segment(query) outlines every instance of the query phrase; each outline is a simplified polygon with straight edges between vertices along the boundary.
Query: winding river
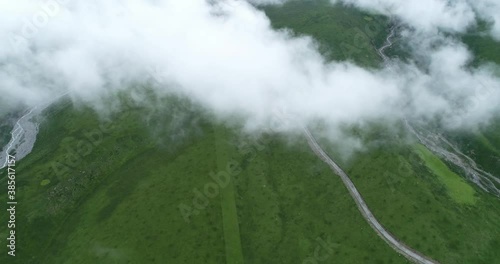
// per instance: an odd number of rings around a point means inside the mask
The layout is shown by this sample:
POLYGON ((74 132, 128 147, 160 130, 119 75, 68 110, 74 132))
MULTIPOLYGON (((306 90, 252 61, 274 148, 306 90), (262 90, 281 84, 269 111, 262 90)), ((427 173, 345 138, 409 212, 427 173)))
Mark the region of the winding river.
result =
POLYGON ((42 111, 61 98, 68 94, 68 92, 60 95, 49 102, 35 106, 25 111, 23 116, 17 120, 11 133, 11 138, 8 144, 3 147, 0 153, 0 169, 6 167, 7 163, 8 155, 13 155, 18 162, 29 154, 30 154, 36 141, 39 129, 39 124, 37 118, 42 111))

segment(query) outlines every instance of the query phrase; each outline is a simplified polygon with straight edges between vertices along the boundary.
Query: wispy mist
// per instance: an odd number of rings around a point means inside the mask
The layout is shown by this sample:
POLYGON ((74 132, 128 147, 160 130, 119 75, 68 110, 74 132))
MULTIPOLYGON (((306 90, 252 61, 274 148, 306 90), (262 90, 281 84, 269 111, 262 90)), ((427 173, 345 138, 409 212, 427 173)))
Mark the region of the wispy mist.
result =
POLYGON ((462 0, 455 0, 451 1, 443 0, 409 0, 405 1, 391 0, 332 0, 332 4, 340 2, 353 5, 366 10, 369 10, 389 16, 396 17, 400 19, 418 30, 435 33, 440 30, 451 32, 463 32, 472 27, 477 25, 478 19, 490 23, 492 35, 498 40, 500 40, 500 2, 493 0, 480 0, 476 1, 462 0))

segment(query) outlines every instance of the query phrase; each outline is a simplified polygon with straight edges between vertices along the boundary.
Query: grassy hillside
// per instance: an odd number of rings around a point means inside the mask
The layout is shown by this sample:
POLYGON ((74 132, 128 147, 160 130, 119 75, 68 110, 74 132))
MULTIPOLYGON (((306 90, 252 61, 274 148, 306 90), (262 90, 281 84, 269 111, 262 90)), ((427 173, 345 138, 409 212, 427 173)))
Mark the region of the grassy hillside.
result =
POLYGON ((382 61, 376 51, 376 47, 380 47, 385 40, 389 30, 389 22, 387 18, 371 14, 363 13, 353 8, 340 5, 331 5, 328 0, 306 1, 290 1, 281 6, 268 6, 263 9, 272 22, 273 27, 280 29, 287 29, 292 30, 294 34, 299 35, 313 36, 320 46, 320 49, 327 59, 334 60, 353 61, 363 66, 374 67, 382 61))
MULTIPOLYGON (((18 237, 19 241, 17 263, 287 263, 313 263, 321 258, 326 263, 402 263, 406 262, 380 239, 363 219, 339 178, 314 156, 302 137, 290 145, 277 134, 269 133, 258 139, 243 136, 235 129, 215 122, 180 101, 175 100, 165 113, 182 114, 185 123, 194 124, 190 129, 196 132, 158 144, 158 138, 143 127, 154 118, 145 108, 133 108, 116 115, 110 123, 100 121, 92 110, 77 108, 68 102, 57 105, 48 111, 34 152, 19 164, 18 179, 18 237), (95 145, 86 149, 81 141, 95 145)), ((443 163, 438 163, 439 169, 429 165, 413 148, 390 139, 384 147, 358 154, 355 159, 343 165, 376 215, 387 229, 411 246, 444 263, 497 263, 500 225, 500 201, 468 185, 459 188, 473 189, 473 204, 454 199, 454 186, 442 181, 439 170, 448 173, 443 163)), ((178 122, 167 122, 160 130, 169 131, 178 122)), ((436 158, 425 150, 425 158, 435 162, 436 158)), ((0 226, 1 235, 6 236, 6 226, 0 226)), ((0 257, 3 264, 9 259, 5 254, 0 257)))
POLYGON ((391 142, 386 146, 356 156, 348 167, 348 171, 374 213, 389 230, 409 245, 443 263, 499 263, 499 256, 495 248, 499 246, 500 230, 500 201, 496 198, 483 192, 470 183, 466 183, 456 176, 441 162, 427 150, 404 145, 396 141, 391 142))
POLYGON ((470 33, 463 36, 463 40, 473 52, 476 56, 476 63, 483 62, 492 62, 500 64, 500 47, 499 43, 490 37, 483 36, 477 33, 470 33))
MULTIPOLYGON (((144 129, 146 109, 130 109, 113 117, 111 123, 101 123, 92 110, 75 108, 70 102, 57 104, 47 112, 47 121, 42 125, 39 139, 32 154, 20 163, 18 173, 18 242, 17 263, 222 263, 270 263, 301 263, 312 257, 317 250, 332 260, 363 262, 373 258, 382 263, 400 263, 404 261, 376 236, 358 213, 341 182, 308 150, 303 141, 291 149, 278 135, 268 135, 260 142, 245 138, 220 124, 208 122, 206 118, 196 121, 198 132, 184 137, 182 143, 166 142, 159 148, 156 143, 158 139, 144 129), (232 181, 227 184, 218 184, 214 176, 230 171, 232 181)), ((168 112, 184 113, 190 120, 197 117, 186 107, 176 107, 168 112)), ((5 237, 6 227, 1 225, 0 234, 5 237)), ((4 264, 8 257, 3 253, 0 257, 4 264)))

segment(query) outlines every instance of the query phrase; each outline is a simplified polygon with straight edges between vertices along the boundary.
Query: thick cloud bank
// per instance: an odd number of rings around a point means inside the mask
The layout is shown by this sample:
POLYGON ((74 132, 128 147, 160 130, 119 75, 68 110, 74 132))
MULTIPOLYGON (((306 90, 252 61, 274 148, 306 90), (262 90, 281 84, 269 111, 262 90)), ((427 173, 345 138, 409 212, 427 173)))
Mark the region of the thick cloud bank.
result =
MULTIPOLYGON (((326 63, 311 39, 292 37, 286 33, 273 30, 267 17, 245 1, 166 0, 92 1, 23 1, 12 3, 3 0, 0 11, 0 67, 0 92, 3 97, 32 104, 48 100, 56 94, 69 90, 72 96, 91 102, 104 95, 111 94, 134 83, 149 82, 152 75, 163 84, 154 86, 158 93, 176 92, 187 96, 223 117, 236 115, 244 118, 248 128, 260 128, 270 124, 276 112, 285 110, 299 122, 320 120, 333 126, 383 118, 395 120, 405 117, 441 117, 451 126, 474 125, 488 120, 500 105, 500 85, 493 66, 470 70, 465 67, 472 56, 460 43, 452 42, 428 49, 426 69, 420 69, 411 64, 399 64, 380 70, 368 70, 349 63, 326 63)), ((472 14, 461 3, 453 6, 439 6, 429 14, 431 22, 422 21, 422 27, 430 29, 439 26, 460 30, 466 26, 472 14), (458 13, 467 21, 442 21, 458 13)), ((406 1, 414 4, 417 9, 417 1, 406 1)), ((405 12, 396 8, 393 12, 405 12)))

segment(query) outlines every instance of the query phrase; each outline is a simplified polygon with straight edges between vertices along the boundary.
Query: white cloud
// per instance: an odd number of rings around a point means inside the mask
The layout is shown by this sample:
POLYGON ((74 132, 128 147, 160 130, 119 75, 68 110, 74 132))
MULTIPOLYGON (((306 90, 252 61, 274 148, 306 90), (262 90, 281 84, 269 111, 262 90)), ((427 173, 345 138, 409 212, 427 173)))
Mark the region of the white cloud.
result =
MULTIPOLYGON (((468 70, 464 66, 469 55, 466 50, 455 43, 427 50, 429 63, 428 69, 420 70, 413 65, 400 65, 392 69, 368 70, 349 63, 326 63, 318 52, 312 39, 303 37, 298 38, 273 30, 267 17, 248 3, 242 1, 211 3, 202 0, 182 1, 171 0, 159 1, 81 1, 68 3, 42 27, 36 28, 36 33, 26 36, 21 33, 27 21, 7 11, 0 11, 0 38, 15 36, 22 38, 21 45, 12 47, 7 41, 0 44, 0 94, 30 103, 50 98, 54 92, 69 89, 73 96, 91 101, 103 95, 127 87, 131 82, 146 81, 152 68, 157 68, 156 76, 174 86, 156 86, 160 94, 173 89, 212 110, 221 117, 236 115, 245 117, 247 128, 260 128, 271 123, 275 110, 283 108, 295 115, 298 121, 322 120, 332 126, 355 123, 372 119, 397 119, 407 115, 417 117, 443 115, 455 126, 465 117, 470 125, 486 120, 499 107, 498 80, 488 69, 468 70), (477 81, 490 84, 492 96, 484 97, 475 95, 477 81), (465 102, 484 100, 481 104, 457 104, 457 99, 465 102)), ((458 21, 446 22, 435 13, 429 15, 434 22, 420 22, 423 28, 431 30, 434 25, 459 29, 467 24, 458 21)), ((462 12, 462 6, 449 11, 437 5, 437 12, 443 12, 443 17, 451 16, 450 12, 462 12)))

